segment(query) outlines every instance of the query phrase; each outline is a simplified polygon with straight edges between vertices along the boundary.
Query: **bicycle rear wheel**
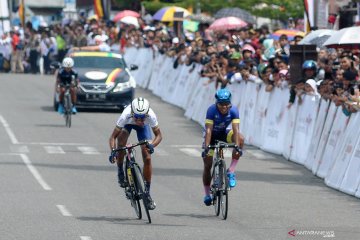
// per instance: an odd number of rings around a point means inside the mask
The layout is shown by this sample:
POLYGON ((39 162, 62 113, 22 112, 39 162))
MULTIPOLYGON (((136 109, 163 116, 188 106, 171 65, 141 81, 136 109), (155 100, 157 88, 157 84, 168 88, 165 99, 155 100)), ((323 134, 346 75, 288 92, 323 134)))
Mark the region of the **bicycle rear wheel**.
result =
POLYGON ((226 164, 224 160, 222 160, 221 166, 221 170, 222 174, 221 181, 222 185, 219 192, 220 192, 220 203, 222 215, 223 219, 225 220, 227 219, 228 209, 228 187, 229 189, 227 175, 226 164))
POLYGON ((138 195, 141 196, 144 208, 148 219, 149 223, 151 223, 151 218, 148 207, 148 202, 145 196, 144 188, 145 189, 144 181, 141 169, 140 168, 137 164, 135 164, 133 170, 134 180, 138 195))

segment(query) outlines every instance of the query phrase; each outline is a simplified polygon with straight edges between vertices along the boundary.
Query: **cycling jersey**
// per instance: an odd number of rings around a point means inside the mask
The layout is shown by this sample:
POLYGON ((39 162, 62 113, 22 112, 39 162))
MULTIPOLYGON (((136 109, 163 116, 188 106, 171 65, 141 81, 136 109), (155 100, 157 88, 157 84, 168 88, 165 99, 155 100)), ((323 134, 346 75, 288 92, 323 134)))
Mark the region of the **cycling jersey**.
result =
POLYGON ((70 84, 75 80, 78 78, 78 73, 74 70, 73 69, 70 71, 65 71, 65 69, 61 68, 58 72, 58 76, 60 83, 61 84, 65 85, 66 84, 70 84))
POLYGON ((234 106, 231 107, 227 114, 223 115, 221 114, 216 105, 215 103, 208 108, 206 116, 206 120, 205 123, 213 124, 213 128, 212 133, 216 135, 226 134, 226 130, 228 126, 232 123, 240 123, 239 114, 238 109, 234 106))
MULTIPOLYGON (((124 128, 126 124, 127 125, 136 125, 136 124, 132 116, 131 105, 130 105, 126 107, 121 115, 118 120, 116 125, 120 128, 124 128)), ((145 119, 144 123, 145 127, 147 125, 153 128, 158 126, 158 123, 157 118, 153 110, 150 108, 148 113, 145 119)))

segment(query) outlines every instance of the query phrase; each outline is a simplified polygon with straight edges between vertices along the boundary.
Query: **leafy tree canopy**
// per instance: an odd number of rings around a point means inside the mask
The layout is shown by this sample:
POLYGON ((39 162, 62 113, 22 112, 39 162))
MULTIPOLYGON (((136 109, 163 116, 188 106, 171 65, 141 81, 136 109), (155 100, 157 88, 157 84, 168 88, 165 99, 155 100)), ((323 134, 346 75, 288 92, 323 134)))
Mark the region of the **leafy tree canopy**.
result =
MULTIPOLYGON (((147 0, 142 2, 145 7, 150 13, 154 13, 161 8, 167 6, 177 6, 189 9, 191 7, 195 13, 197 7, 197 3, 200 3, 200 7, 202 12, 206 12, 210 14, 214 14, 214 13, 222 8, 229 7, 238 7, 248 11, 256 16, 264 17, 274 19, 286 20, 290 17, 297 18, 302 18, 304 10, 303 0, 147 0)), ((126 0, 116 0, 119 2, 126 2, 126 0)))

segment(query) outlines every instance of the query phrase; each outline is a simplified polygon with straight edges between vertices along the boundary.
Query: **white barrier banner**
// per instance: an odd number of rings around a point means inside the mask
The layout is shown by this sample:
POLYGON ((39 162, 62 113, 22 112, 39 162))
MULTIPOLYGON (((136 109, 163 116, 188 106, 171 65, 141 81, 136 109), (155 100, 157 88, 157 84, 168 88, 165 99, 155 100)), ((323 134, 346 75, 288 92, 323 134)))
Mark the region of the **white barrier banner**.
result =
POLYGON ((290 157, 290 160, 303 165, 306 159, 310 145, 313 144, 312 139, 311 140, 313 133, 319 105, 319 99, 312 97, 314 96, 304 95, 302 104, 299 107, 296 124, 295 125, 295 129, 293 142, 293 146, 290 157))
MULTIPOLYGON (((354 137, 357 136, 358 138, 354 146, 351 145, 351 146, 348 146, 347 151, 352 151, 351 157, 349 161, 349 164, 346 170, 342 181, 339 189, 342 191, 352 195, 354 195, 359 186, 360 182, 360 146, 359 129, 358 124, 360 120, 360 119, 359 113, 353 114, 352 114, 350 122, 354 116, 354 122, 358 123, 354 125, 357 129, 353 132, 354 137), (350 149, 351 147, 352 146, 354 149, 350 149)), ((360 197, 359 195, 356 197, 360 197)))
POLYGON ((153 92, 155 91, 157 84, 158 86, 158 81, 162 81, 161 76, 162 65, 165 60, 166 56, 164 55, 162 55, 157 52, 155 54, 156 57, 153 65, 153 69, 150 80, 148 88, 153 92))
POLYGON ((202 67, 200 64, 196 64, 194 68, 190 67, 192 68, 188 71, 191 71, 186 83, 186 85, 184 91, 183 96, 181 100, 181 106, 184 108, 182 109, 187 109, 188 105, 198 83, 198 82, 202 82, 202 80, 199 73, 201 71, 202 67))
POLYGON ((284 140, 286 131, 285 126, 286 128, 288 115, 287 112, 287 108, 289 97, 289 89, 283 89, 275 88, 272 93, 270 97, 269 105, 265 122, 264 135, 264 140, 263 144, 261 148, 265 151, 271 152, 277 154, 282 154, 284 146, 284 140))
MULTIPOLYGON (((234 93, 235 97, 234 102, 233 104, 238 107, 240 119, 244 119, 243 116, 245 116, 245 109, 246 91, 247 85, 245 81, 241 81, 237 88, 236 89, 236 93, 234 93), (238 105, 237 103, 238 101, 238 105)), ((243 133, 247 130, 244 129, 244 126, 240 121, 240 132, 243 133)))
POLYGON ((325 177, 328 173, 328 172, 335 160, 336 153, 340 151, 339 150, 340 142, 342 142, 344 137, 344 133, 347 125, 348 119, 343 112, 341 108, 338 108, 338 110, 335 117, 333 125, 330 132, 328 140, 325 147, 324 153, 322 157, 319 162, 319 166, 316 175, 322 178, 326 178, 325 177))
POLYGON ((138 51, 136 48, 132 47, 128 48, 126 48, 126 50, 124 54, 124 59, 125 59, 127 64, 129 65, 130 64, 138 64, 135 61, 138 54, 137 55, 138 51))
POLYGON ((255 116, 254 124, 256 127, 254 131, 253 142, 254 146, 261 147, 263 143, 264 135, 265 122, 268 105, 271 93, 272 92, 266 92, 266 85, 264 84, 262 85, 261 86, 260 91, 258 96, 258 100, 256 105, 255 116))
POLYGON ((360 129, 358 125, 359 121, 359 114, 352 114, 351 116, 345 132, 343 141, 339 142, 340 147, 338 152, 333 153, 336 157, 334 164, 330 168, 329 172, 325 178, 325 183, 330 186, 338 190, 340 186, 354 151, 356 145, 359 139, 360 129))
POLYGON ((287 159, 289 160, 293 146, 294 137, 296 121, 297 119, 298 110, 299 106, 298 105, 298 101, 295 101, 287 111, 288 113, 288 119, 286 127, 286 132, 284 142, 284 147, 282 155, 287 159))
MULTIPOLYGON (((231 84, 227 86, 227 87, 232 94, 232 105, 237 106, 239 106, 241 98, 243 94, 243 93, 240 87, 241 86, 241 83, 239 82, 235 82, 231 84)), ((244 83, 242 84, 243 86, 244 84, 244 83)), ((241 116, 240 117, 241 119, 241 116)))
POLYGON ((184 64, 185 65, 179 65, 178 67, 180 72, 177 78, 176 85, 173 93, 171 97, 170 102, 179 107, 181 107, 182 102, 181 100, 184 96, 185 98, 184 91, 190 75, 189 71, 190 67, 189 67, 184 64))
POLYGON ((154 94, 160 97, 163 97, 162 94, 165 91, 162 89, 166 88, 168 80, 168 75, 171 74, 171 69, 168 68, 171 67, 172 69, 172 62, 171 58, 167 57, 165 57, 161 68, 160 71, 157 83, 156 84, 154 87, 154 94))
POLYGON ((252 144, 253 142, 253 138, 256 126, 257 125, 254 125, 256 109, 257 100, 260 87, 259 85, 252 82, 248 82, 246 88, 246 96, 245 103, 244 101, 245 107, 244 116, 240 116, 241 121, 243 126, 243 129, 247 131, 241 133, 245 136, 245 143, 248 144, 252 144))
POLYGON ((333 102, 331 102, 329 108, 327 116, 325 122, 324 126, 316 152, 315 157, 312 168, 311 168, 314 175, 315 175, 318 170, 319 166, 321 162, 329 136, 331 130, 333 125, 335 116, 338 109, 333 102))
POLYGON ((192 118, 195 113, 197 105, 200 101, 198 100, 200 99, 199 97, 201 92, 204 88, 203 83, 207 81, 209 79, 207 78, 200 78, 196 83, 193 91, 189 99, 189 101, 185 112, 185 116, 188 118, 192 119, 192 118))
POLYGON ((172 99, 175 92, 175 87, 176 87, 179 80, 178 76, 182 73, 181 72, 182 66, 178 66, 178 68, 174 69, 172 65, 170 66, 169 67, 169 74, 167 75, 166 82, 167 83, 166 86, 163 90, 164 90, 162 93, 162 97, 164 101, 169 102, 173 104, 172 99))
POLYGON ((320 105, 317 116, 315 126, 311 140, 312 143, 309 148, 307 157, 304 164, 310 171, 315 161, 316 150, 318 149, 318 148, 321 136, 321 135, 323 131, 329 107, 330 101, 327 101, 321 98, 320 105))

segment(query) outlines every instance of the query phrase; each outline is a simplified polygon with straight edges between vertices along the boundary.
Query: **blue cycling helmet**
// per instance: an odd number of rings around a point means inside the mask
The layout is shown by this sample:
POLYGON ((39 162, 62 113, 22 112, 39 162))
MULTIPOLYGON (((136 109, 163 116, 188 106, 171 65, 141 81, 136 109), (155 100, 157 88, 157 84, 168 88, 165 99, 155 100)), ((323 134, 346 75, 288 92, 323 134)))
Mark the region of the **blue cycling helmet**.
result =
POLYGON ((216 103, 231 103, 231 92, 227 89, 223 88, 225 89, 220 89, 216 92, 215 96, 216 100, 216 103))
POLYGON ((303 63, 302 68, 303 70, 310 69, 316 71, 317 67, 315 62, 312 60, 307 60, 303 63))

